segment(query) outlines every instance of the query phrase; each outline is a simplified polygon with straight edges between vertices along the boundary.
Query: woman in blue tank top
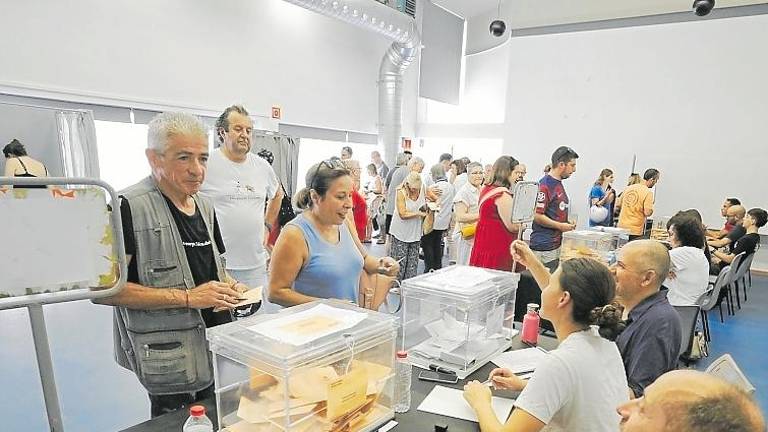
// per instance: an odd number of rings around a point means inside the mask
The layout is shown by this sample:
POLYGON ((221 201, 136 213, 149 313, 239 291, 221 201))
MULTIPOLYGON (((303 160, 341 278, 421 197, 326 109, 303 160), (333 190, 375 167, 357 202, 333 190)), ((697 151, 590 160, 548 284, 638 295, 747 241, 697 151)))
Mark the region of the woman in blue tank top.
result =
POLYGON ((306 187, 297 193, 296 205, 304 211, 284 227, 275 245, 271 260, 269 283, 269 301, 286 307, 308 302, 321 298, 336 298, 362 304, 359 300, 359 283, 364 270, 366 275, 383 274, 394 276, 399 272, 399 265, 390 257, 379 258, 368 254, 363 246, 352 232, 347 220, 347 214, 351 211, 353 186, 349 171, 337 160, 327 160, 311 166, 306 176, 306 187))

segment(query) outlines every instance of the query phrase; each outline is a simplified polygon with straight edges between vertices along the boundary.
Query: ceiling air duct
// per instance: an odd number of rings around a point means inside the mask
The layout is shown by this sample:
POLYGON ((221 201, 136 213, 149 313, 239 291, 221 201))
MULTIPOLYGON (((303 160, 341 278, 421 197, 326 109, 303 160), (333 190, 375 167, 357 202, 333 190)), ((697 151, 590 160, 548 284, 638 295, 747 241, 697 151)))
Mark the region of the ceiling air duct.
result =
POLYGON ((382 35, 393 41, 383 56, 379 69, 378 92, 378 141, 384 152, 384 158, 389 166, 394 166, 395 158, 400 144, 402 125, 402 78, 405 71, 415 58, 420 44, 420 38, 414 18, 374 0, 285 0, 285 1, 326 16, 332 17, 382 35))

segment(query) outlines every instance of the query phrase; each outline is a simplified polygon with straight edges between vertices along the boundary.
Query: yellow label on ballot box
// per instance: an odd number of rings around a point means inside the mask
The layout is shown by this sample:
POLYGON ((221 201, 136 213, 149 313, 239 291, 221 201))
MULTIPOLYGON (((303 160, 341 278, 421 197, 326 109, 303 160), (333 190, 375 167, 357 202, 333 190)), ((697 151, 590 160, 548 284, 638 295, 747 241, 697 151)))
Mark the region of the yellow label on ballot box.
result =
POLYGON ((292 333, 306 335, 321 332, 335 327, 339 325, 339 321, 329 317, 317 316, 293 322, 282 327, 281 330, 292 333))
POLYGON ((368 383, 368 377, 365 369, 361 368, 352 371, 332 382, 328 386, 327 418, 332 420, 344 415, 358 408, 366 402, 366 398, 368 383))

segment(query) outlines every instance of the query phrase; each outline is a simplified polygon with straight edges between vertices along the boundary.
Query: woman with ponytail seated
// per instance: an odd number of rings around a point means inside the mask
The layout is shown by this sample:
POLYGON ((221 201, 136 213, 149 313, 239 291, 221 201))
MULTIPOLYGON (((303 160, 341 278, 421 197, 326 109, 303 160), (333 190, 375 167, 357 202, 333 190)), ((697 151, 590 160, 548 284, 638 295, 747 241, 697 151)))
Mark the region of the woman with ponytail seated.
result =
POLYGON ((607 266, 597 261, 587 258, 577 258, 561 262, 560 267, 551 275, 526 244, 519 240, 512 243, 510 250, 516 260, 529 268, 542 290, 541 316, 552 322, 560 344, 538 367, 529 381, 524 381, 506 369, 496 368, 490 374, 489 379, 496 388, 522 391, 515 401, 515 408, 504 426, 497 419, 491 406, 491 391, 486 385, 473 381, 465 386, 464 397, 477 414, 482 431, 538 432, 547 426, 548 430, 578 432, 617 431, 620 419, 615 407, 629 400, 628 386, 622 359, 614 340, 622 329, 620 306, 612 304, 615 294, 615 280, 607 266))
MULTIPOLYGON (((333 298, 352 302, 375 309, 386 296, 385 292, 373 294, 374 301, 366 302, 359 297, 360 279, 380 274, 396 276, 400 266, 390 257, 379 258, 368 254, 347 220, 347 215, 352 208, 353 180, 348 170, 337 160, 331 159, 311 166, 306 176, 306 187, 298 192, 295 205, 304 211, 283 228, 272 253, 269 278, 269 301, 287 307, 313 301, 319 298, 333 298)), ((386 285, 376 284, 384 289, 386 285)))

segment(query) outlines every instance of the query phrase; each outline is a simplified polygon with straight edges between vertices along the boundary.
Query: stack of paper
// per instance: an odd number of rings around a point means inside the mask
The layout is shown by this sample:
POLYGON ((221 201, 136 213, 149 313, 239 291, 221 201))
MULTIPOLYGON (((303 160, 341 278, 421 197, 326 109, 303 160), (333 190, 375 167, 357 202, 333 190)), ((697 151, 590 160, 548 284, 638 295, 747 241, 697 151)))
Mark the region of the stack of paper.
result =
MULTIPOLYGON (((456 389, 440 386, 435 386, 430 393, 419 406, 417 410, 435 414, 477 422, 478 420, 475 413, 463 397, 463 391, 456 389)), ((500 422, 504 423, 508 417, 514 405, 514 399, 510 399, 497 397, 492 397, 492 406, 495 413, 500 422)))
POLYGON ((541 362, 547 358, 548 353, 539 348, 529 348, 517 350, 509 351, 500 354, 491 360, 491 362, 502 368, 506 368, 510 370, 515 374, 520 375, 530 375, 538 366, 541 362))

